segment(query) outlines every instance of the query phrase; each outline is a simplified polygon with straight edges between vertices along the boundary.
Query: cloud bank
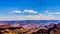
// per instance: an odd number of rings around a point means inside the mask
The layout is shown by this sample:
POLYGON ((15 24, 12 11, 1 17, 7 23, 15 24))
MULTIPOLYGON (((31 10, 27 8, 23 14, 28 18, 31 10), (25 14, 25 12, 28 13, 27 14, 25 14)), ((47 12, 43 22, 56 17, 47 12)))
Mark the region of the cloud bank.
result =
POLYGON ((52 13, 48 11, 48 10, 43 13, 45 14, 41 13, 38 13, 38 11, 32 10, 24 10, 22 11, 18 10, 14 10, 16 11, 11 11, 10 14, 14 13, 13 14, 19 13, 19 15, 20 16, 16 16, 4 17, 0 17, 0 21, 3 20, 8 20, 6 21, 15 20, 60 20, 60 16, 54 16, 59 14, 60 14, 60 12, 56 12, 52 13), (20 14, 23 13, 21 14, 30 13, 28 16, 21 16, 20 14), (38 14, 36 15, 29 15, 33 13, 34 14, 38 14), (54 15, 54 14, 55 14, 56 15, 54 15))

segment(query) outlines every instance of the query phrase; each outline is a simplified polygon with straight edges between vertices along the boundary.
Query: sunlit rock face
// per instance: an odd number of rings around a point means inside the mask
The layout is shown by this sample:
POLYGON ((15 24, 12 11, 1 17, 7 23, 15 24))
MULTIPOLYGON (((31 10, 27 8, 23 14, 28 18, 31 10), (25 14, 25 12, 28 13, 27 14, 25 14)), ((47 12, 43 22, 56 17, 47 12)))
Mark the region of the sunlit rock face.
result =
POLYGON ((23 28, 28 30, 37 28, 41 25, 35 24, 29 24, 24 26, 23 27, 23 28))
POLYGON ((0 26, 0 28, 9 28, 11 26, 8 24, 1 23, 0 26))
POLYGON ((11 24, 11 27, 20 27, 20 24, 19 23, 18 23, 11 24))

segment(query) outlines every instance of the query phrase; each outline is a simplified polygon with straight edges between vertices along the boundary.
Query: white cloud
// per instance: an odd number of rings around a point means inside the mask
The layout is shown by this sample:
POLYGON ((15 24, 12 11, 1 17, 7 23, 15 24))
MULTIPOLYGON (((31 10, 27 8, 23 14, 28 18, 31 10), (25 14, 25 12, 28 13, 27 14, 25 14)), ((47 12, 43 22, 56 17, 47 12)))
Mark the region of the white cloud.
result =
POLYGON ((48 14, 56 14, 56 15, 60 14, 60 12, 50 12, 47 10, 43 13, 48 14))
POLYGON ((31 15, 36 14, 37 14, 37 11, 31 10, 25 10, 21 11, 19 10, 16 10, 8 12, 12 15, 16 15, 21 14, 22 15, 26 14, 30 15, 33 14, 31 15))
POLYGON ((16 13, 21 13, 23 11, 15 10, 13 11, 8 12, 13 14, 16 13))
POLYGON ((38 13, 36 11, 32 10, 24 10, 23 13, 34 13, 32 14, 38 13))
POLYGON ((21 11, 17 10, 14 11, 17 13, 21 13, 21 11))
POLYGON ((48 13, 51 14, 60 14, 60 12, 54 12, 52 13, 48 13))

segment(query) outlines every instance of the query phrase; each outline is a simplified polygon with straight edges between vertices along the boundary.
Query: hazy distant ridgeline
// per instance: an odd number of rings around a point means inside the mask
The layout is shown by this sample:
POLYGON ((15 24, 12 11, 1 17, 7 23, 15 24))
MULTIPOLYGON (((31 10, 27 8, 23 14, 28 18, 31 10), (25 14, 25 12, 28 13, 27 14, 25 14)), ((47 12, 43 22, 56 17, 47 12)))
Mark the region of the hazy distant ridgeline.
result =
POLYGON ((23 20, 19 21, 0 21, 0 24, 10 24, 19 23, 20 25, 29 24, 46 24, 55 23, 59 23, 60 21, 60 20, 23 20))

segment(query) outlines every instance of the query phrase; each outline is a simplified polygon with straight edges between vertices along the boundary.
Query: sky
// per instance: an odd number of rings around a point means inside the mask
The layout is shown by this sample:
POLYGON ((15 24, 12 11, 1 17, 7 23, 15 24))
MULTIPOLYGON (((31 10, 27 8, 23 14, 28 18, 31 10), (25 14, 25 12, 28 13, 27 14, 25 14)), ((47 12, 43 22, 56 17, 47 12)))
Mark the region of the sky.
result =
POLYGON ((0 0, 0 20, 60 20, 60 0, 0 0))

